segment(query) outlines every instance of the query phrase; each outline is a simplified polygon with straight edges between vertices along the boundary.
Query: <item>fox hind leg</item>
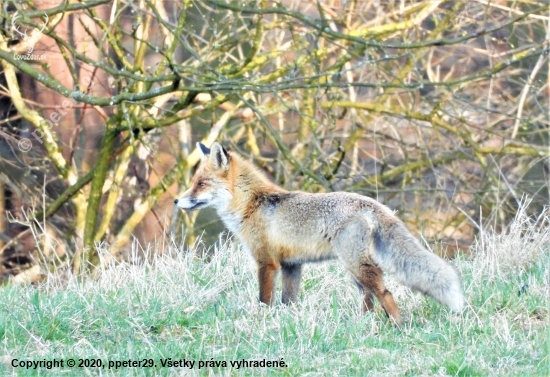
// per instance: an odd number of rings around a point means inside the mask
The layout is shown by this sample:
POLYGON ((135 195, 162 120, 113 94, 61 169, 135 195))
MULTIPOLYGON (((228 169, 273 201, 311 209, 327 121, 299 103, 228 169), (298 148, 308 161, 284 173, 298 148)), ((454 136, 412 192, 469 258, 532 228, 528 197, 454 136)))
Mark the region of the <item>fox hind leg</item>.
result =
POLYGON ((333 239, 332 246, 333 250, 343 264, 352 274, 359 284, 363 289, 364 296, 362 302, 363 311, 367 311, 373 308, 372 298, 373 294, 381 304, 386 313, 398 324, 402 323, 399 312, 392 295, 386 288, 383 281, 383 274, 382 270, 373 264, 370 259, 369 249, 375 245, 366 243, 368 239, 374 239, 372 227, 367 221, 360 220, 348 224, 339 231, 338 236, 333 239))
POLYGON ((374 295, 371 289, 367 287, 365 287, 356 279, 354 279, 355 284, 363 295, 362 306, 362 313, 366 313, 373 310, 374 306, 374 295))
POLYGON ((383 281, 383 273, 381 269, 371 264, 362 264, 355 278, 363 288, 364 295, 363 302, 363 312, 370 311, 373 307, 372 296, 374 295, 381 304, 387 315, 395 321, 399 326, 402 322, 402 320, 392 295, 390 291, 388 291, 383 281))
POLYGON ((302 266, 301 264, 282 264, 282 303, 285 304, 292 302, 297 302, 299 293, 301 276, 302 266))

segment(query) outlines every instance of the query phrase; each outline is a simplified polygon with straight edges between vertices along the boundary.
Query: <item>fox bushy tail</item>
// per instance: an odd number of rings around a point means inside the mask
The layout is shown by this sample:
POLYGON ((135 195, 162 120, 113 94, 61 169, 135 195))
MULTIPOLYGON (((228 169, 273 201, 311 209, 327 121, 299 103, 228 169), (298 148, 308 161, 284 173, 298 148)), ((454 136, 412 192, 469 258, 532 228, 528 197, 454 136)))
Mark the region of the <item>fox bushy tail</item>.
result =
POLYGON ((404 285, 428 295, 457 312, 463 310, 464 302, 459 275, 453 266, 433 253, 425 249, 415 237, 410 233, 400 220, 386 227, 382 226, 374 233, 374 260, 382 270, 394 275, 404 285))

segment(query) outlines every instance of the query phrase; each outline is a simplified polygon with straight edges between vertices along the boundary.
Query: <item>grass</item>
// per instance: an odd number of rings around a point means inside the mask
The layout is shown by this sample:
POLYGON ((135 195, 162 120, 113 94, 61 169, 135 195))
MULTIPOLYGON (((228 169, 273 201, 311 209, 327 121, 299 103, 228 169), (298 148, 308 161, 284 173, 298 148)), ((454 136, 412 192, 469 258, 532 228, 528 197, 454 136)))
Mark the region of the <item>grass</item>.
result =
POLYGON ((210 260, 204 260, 174 246, 147 258, 132 258, 127 262, 112 264, 104 269, 97 280, 80 281, 54 274, 39 286, 9 285, 0 288, 0 375, 200 375, 365 376, 546 376, 549 370, 550 215, 547 211, 537 219, 529 218, 520 210, 515 221, 501 233, 482 230, 468 257, 463 256, 453 261, 461 273, 468 306, 461 314, 452 313, 432 300, 398 285, 389 276, 387 280, 406 323, 400 330, 390 324, 378 305, 376 311, 365 316, 359 316, 359 294, 350 278, 337 262, 308 265, 305 269, 300 302, 294 305, 268 307, 258 304, 255 265, 236 243, 229 241, 216 244, 210 260), (27 369, 10 365, 24 361, 49 361, 53 360, 86 359, 100 359, 104 367, 67 367, 27 369), (152 359, 156 367, 108 369, 108 362, 152 359), (286 367, 231 367, 231 361, 284 361, 286 367), (162 367, 161 360, 195 361, 194 367, 162 367), (227 363, 212 367, 214 361, 227 363))

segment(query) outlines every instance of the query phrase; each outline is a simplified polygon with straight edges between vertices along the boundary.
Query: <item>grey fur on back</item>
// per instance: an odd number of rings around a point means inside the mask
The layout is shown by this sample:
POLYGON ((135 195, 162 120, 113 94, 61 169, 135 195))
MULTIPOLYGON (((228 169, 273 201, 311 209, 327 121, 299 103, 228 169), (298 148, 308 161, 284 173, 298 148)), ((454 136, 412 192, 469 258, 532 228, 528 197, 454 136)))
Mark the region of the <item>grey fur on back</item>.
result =
POLYGON ((462 310, 464 306, 464 299, 461 291, 459 275, 453 266, 441 258, 424 248, 416 238, 409 232, 401 221, 397 221, 391 224, 381 225, 374 232, 374 252, 372 256, 374 262, 384 271, 394 275, 404 285, 428 295, 457 312, 462 310))

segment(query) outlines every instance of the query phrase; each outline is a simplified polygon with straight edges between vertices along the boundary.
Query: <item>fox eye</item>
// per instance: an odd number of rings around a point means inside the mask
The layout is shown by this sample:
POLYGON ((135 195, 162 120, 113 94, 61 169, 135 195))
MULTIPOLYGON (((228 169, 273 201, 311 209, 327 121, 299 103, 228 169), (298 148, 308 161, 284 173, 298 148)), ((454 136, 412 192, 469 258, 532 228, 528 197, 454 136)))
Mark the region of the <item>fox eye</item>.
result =
POLYGON ((203 188, 205 185, 206 184, 202 181, 200 181, 197 185, 198 188, 203 188))

